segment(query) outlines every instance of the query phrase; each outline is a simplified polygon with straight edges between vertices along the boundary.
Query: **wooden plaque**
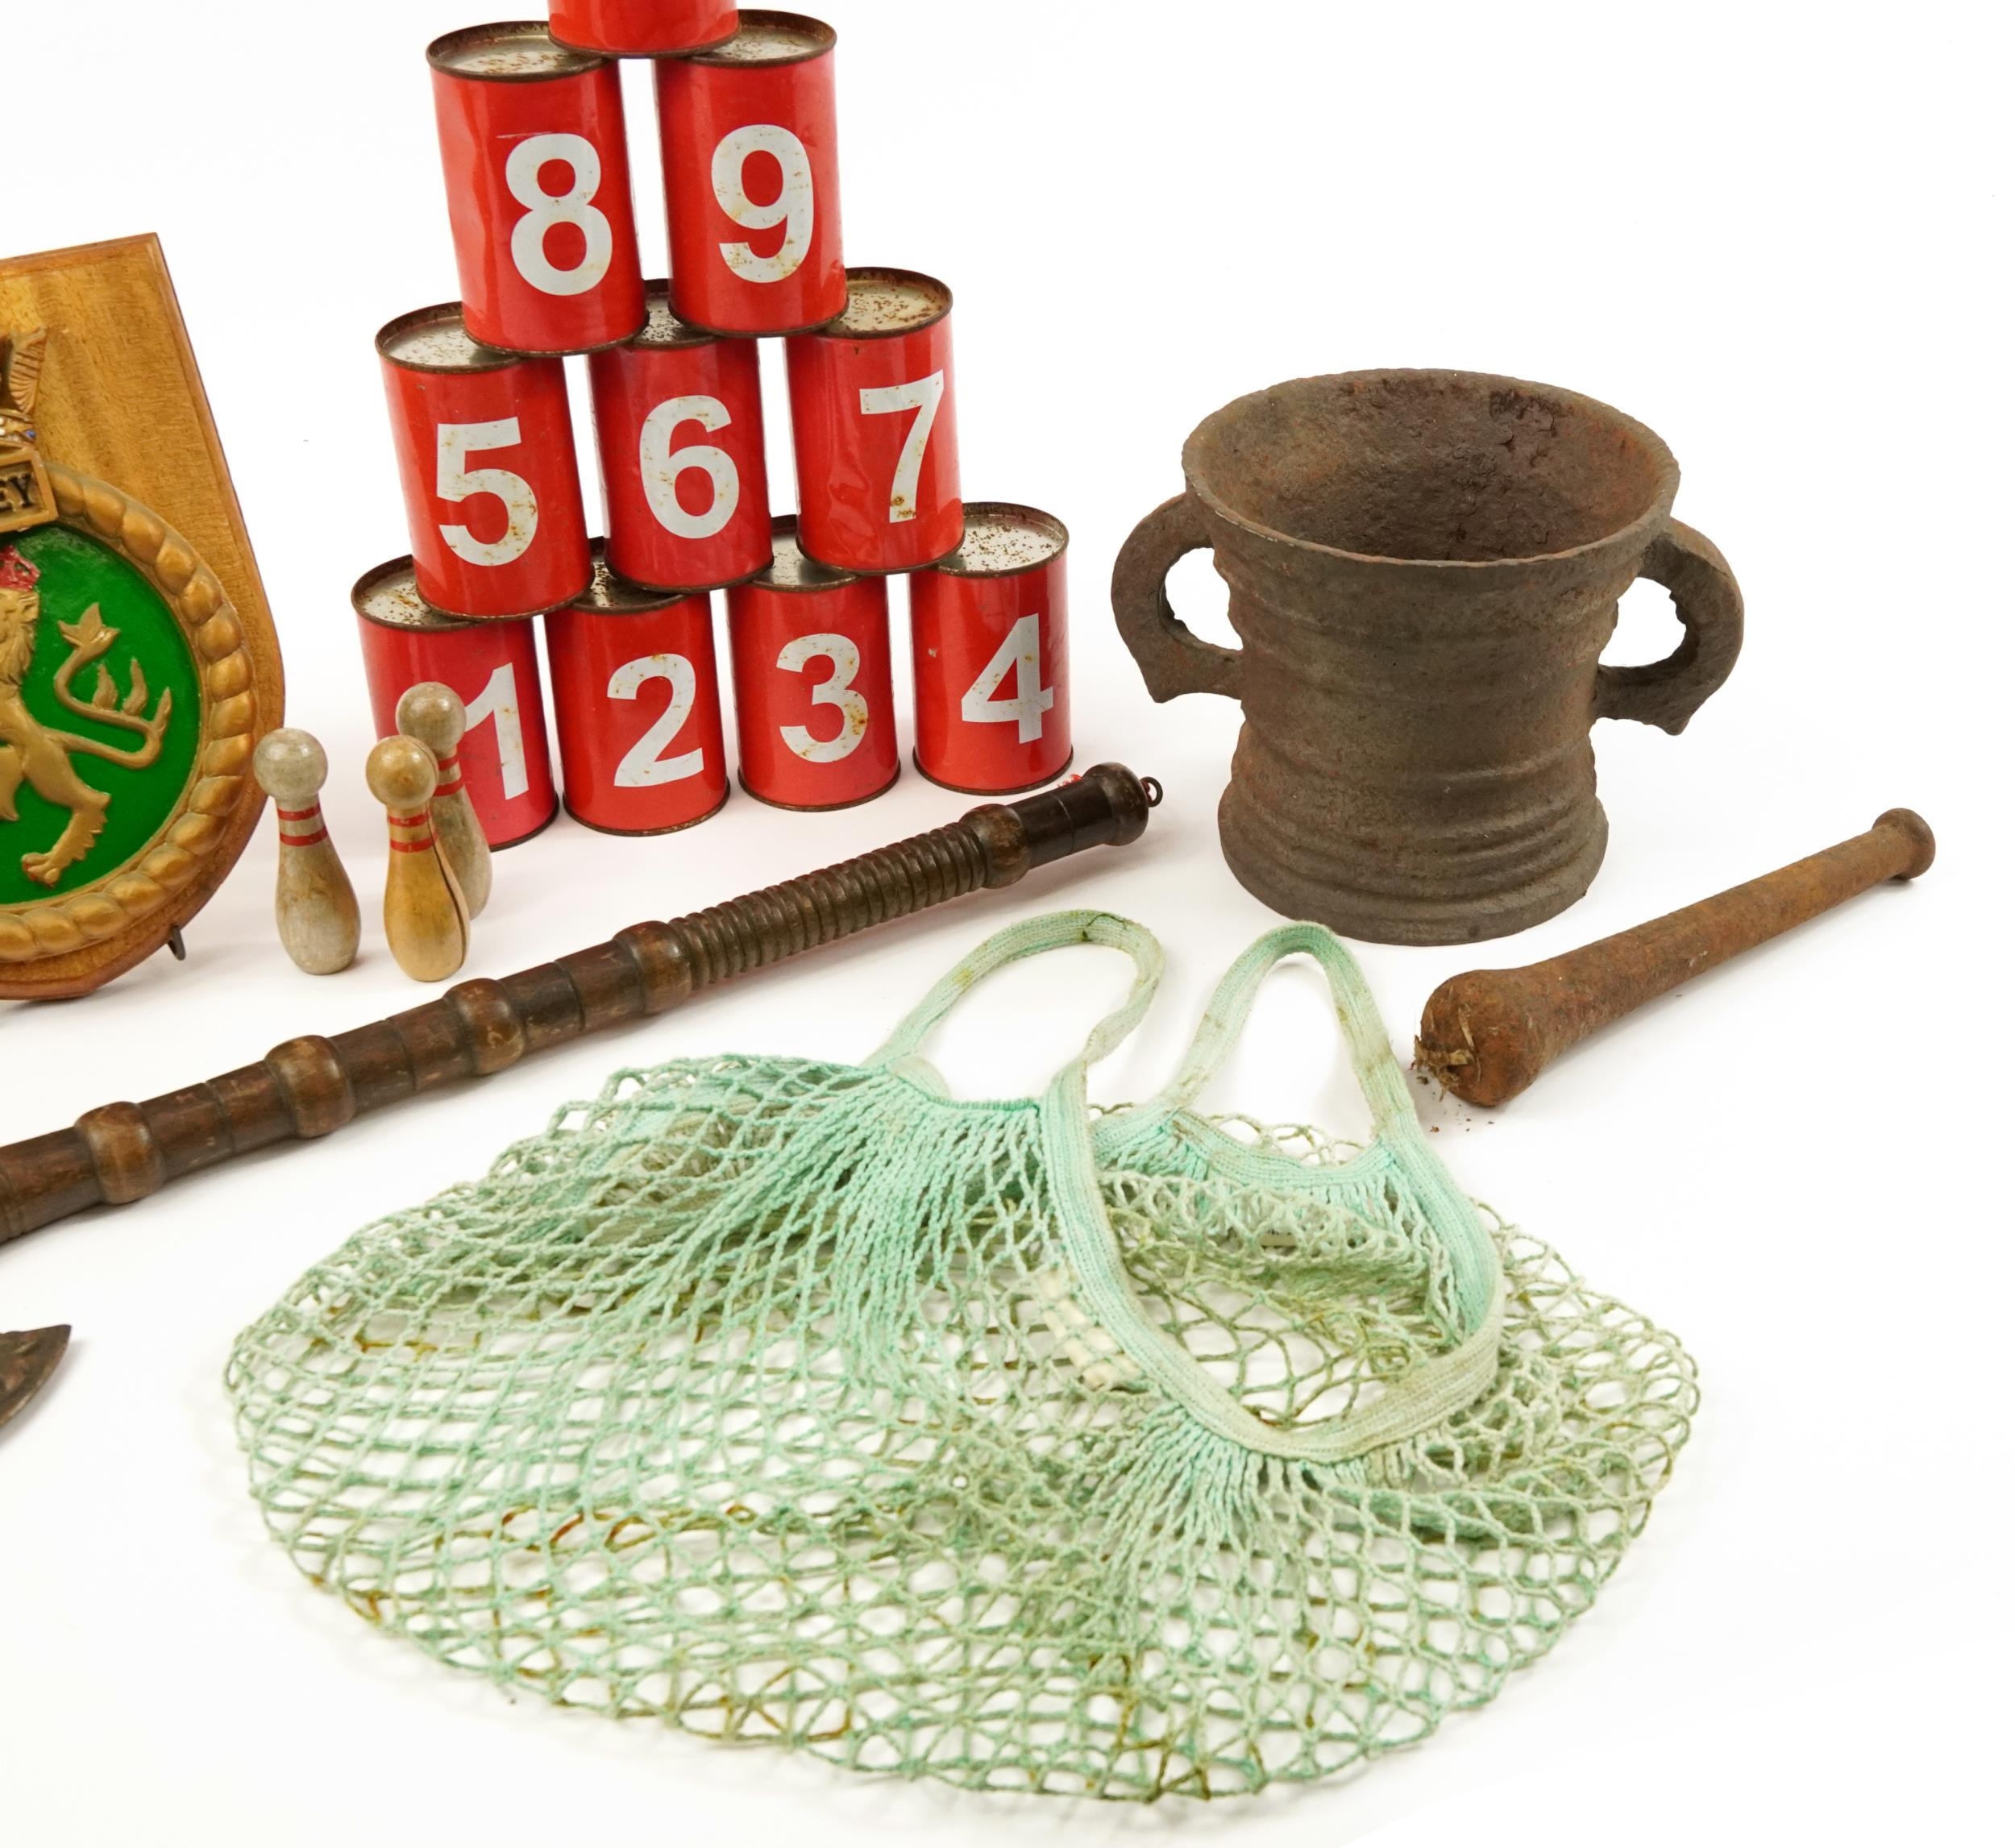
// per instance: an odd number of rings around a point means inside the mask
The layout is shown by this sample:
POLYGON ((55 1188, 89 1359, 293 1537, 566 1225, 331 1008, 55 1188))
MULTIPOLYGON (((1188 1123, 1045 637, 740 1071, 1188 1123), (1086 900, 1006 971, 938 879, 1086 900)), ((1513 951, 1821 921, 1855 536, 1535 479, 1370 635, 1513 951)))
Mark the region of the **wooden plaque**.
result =
POLYGON ((264 800, 250 772, 256 741, 282 721, 283 687, 279 646, 247 533, 158 240, 151 235, 0 262, 0 998, 62 997, 90 992, 172 941, 213 895, 242 853, 264 800))

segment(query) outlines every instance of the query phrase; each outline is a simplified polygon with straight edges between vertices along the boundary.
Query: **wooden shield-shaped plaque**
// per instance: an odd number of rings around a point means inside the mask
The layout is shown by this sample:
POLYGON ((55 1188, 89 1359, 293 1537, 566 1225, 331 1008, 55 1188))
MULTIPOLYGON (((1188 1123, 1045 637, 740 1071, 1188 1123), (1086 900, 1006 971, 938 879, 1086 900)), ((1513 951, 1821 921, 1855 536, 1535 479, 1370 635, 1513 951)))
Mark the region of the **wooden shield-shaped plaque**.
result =
POLYGON ((0 263, 0 998, 62 997, 89 992, 172 941, 213 895, 243 850, 264 799, 250 774, 253 746, 282 716, 279 644, 158 241, 150 236, 0 263))

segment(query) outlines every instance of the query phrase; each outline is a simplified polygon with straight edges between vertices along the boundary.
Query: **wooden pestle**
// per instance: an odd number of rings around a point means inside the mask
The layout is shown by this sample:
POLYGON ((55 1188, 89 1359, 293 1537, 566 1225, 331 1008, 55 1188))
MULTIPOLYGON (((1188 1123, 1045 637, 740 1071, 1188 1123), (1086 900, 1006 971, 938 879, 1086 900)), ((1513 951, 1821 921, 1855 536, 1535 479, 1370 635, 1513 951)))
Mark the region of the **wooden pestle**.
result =
POLYGON ((1585 1037, 1683 982, 1888 879, 1913 879, 1932 865, 1936 845, 1930 827, 1912 811, 1896 808, 1880 816, 1869 832, 1712 898, 1546 961, 1517 970, 1471 971, 1444 982, 1426 1004, 1416 1049, 1416 1065, 1462 1100, 1485 1107, 1502 1104, 1526 1090, 1556 1058, 1585 1037))

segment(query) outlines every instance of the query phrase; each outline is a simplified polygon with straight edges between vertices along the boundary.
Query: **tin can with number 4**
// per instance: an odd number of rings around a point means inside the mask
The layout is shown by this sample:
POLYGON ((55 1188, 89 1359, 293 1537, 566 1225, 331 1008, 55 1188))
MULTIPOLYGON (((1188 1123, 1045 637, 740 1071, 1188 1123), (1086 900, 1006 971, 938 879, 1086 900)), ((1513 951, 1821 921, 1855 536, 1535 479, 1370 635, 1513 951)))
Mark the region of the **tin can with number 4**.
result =
POLYGON ((617 573, 634 583, 677 590, 720 588, 767 567, 772 554, 761 384, 756 343, 709 336, 676 320, 663 284, 652 284, 648 325, 633 341, 595 355, 589 362, 596 436, 609 521, 608 559, 617 573))
POLYGON ((887 593, 883 579, 833 571, 804 555, 797 542, 796 522, 787 516, 774 522, 775 558, 769 570, 729 592, 729 627, 742 787, 751 795, 775 806, 808 810, 839 808, 870 800, 894 784, 899 770, 891 681, 887 593))
POLYGON ((463 622, 432 608, 418 592, 411 560, 402 558, 367 574, 353 590, 376 731, 380 738, 397 733, 398 701, 413 686, 430 681, 447 684, 464 701, 469 725, 457 757, 459 770, 487 841, 494 849, 505 849, 538 834, 555 818, 559 804, 551 773, 534 622, 463 622))
POLYGON ((551 37, 561 45, 611 56, 636 57, 676 56, 717 46, 735 35, 738 27, 735 0, 551 0, 549 19, 551 37))
POLYGON ((469 330, 479 342, 512 352, 555 355, 587 351, 629 338, 643 324, 646 305, 634 226, 621 89, 616 63, 556 44, 542 23, 519 23, 476 27, 448 35, 429 47, 438 124, 461 289, 469 330))
POLYGON ((681 320, 711 331, 744 334, 782 334, 821 325, 840 313, 847 303, 840 202, 833 29, 816 20, 787 12, 743 10, 737 36, 713 51, 657 64, 656 82, 671 239, 673 303, 681 320))
POLYGON ((910 580, 917 768, 930 780, 963 793, 1016 794, 1062 775, 1071 760, 1066 557, 1069 534, 1061 521, 1035 509, 1008 504, 968 503, 964 542, 952 556, 910 580))
POLYGON ((718 811, 729 794, 710 598, 705 594, 669 594, 627 583, 598 558, 595 583, 585 596, 545 619, 566 808, 578 820, 605 833, 636 835, 668 833, 693 825, 718 811))
POLYGON ((957 548, 963 530, 953 384, 949 289, 930 278, 899 269, 857 269, 849 272, 846 311, 827 326, 787 343, 789 389, 796 448, 801 543, 808 554, 836 569, 871 573, 906 572, 934 563, 957 548))
POLYGON ((563 605, 589 585, 592 567, 563 363, 557 359, 525 359, 484 347, 469 338, 459 307, 451 304, 420 310, 389 323, 377 337, 420 592, 438 610, 465 618, 509 621, 563 605))

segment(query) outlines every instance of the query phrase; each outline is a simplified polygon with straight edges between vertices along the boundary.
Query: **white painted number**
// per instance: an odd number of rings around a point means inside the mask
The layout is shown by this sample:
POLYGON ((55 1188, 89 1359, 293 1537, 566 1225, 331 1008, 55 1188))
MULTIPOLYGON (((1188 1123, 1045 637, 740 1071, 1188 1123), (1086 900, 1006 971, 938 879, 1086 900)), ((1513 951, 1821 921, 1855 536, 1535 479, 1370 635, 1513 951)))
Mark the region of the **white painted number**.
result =
POLYGON ((720 534, 735 513, 741 497, 738 473, 733 459, 718 446, 696 444, 671 451, 672 434, 686 422, 697 423, 704 431, 713 434, 728 426, 733 420, 725 405, 713 397, 697 395, 674 398, 658 405, 646 420, 642 434, 640 458, 643 488, 654 516, 667 531, 683 539, 704 540, 720 534), (676 486, 680 475, 689 470, 704 471, 711 479, 713 496, 705 512, 689 513, 680 501, 676 486))
POLYGON ((607 690, 613 700, 637 700, 644 685, 656 679, 670 683, 671 700, 663 714, 624 758, 614 776, 618 788, 647 788, 684 780, 702 774, 704 753, 699 749, 670 758, 663 754, 683 729, 694 708, 697 679, 691 662, 683 656, 667 654, 635 658, 615 671, 607 690))
POLYGON ((613 237, 609 218, 592 203, 601 185, 602 162, 594 145, 580 135, 546 134, 530 137, 513 148, 505 166, 506 183, 513 197, 528 210, 512 230, 512 256, 521 276, 535 289, 555 297, 575 297, 593 289, 607 275, 613 257, 613 237), (560 225, 573 226, 581 233, 585 249, 576 267, 567 270, 557 269, 546 254, 547 233, 560 225), (550 164, 564 164, 571 172, 571 185, 563 193, 548 193, 542 185, 541 171, 550 164))
POLYGON ((945 375, 941 370, 922 380, 891 387, 864 388, 859 392, 861 409, 865 415, 889 414, 912 409, 919 412, 902 448, 891 495, 889 519, 891 524, 910 521, 918 517, 917 496, 924 457, 944 395, 945 375))
POLYGON ((758 284, 785 281, 802 266, 810 251, 815 218, 812 176, 808 153, 797 135, 779 125, 754 124, 734 130, 717 145, 713 160, 713 183, 720 207, 733 222, 751 231, 770 230, 782 224, 787 228, 781 247, 773 255, 758 256, 748 242, 723 242, 719 247, 730 269, 741 278, 758 284), (767 205, 751 201, 745 182, 748 161, 757 152, 771 155, 781 168, 783 184, 777 197, 767 205))
POLYGON ((503 502, 507 517, 504 534, 494 542, 479 541, 463 524, 441 524, 439 530, 451 550, 467 563, 485 567, 506 566, 521 558, 532 544, 538 524, 538 500, 530 484, 521 475, 500 468, 467 469, 466 461, 472 454, 517 447, 523 440, 518 418, 476 424, 445 424, 437 426, 437 495, 444 500, 457 504, 476 494, 492 494, 503 502))
POLYGON ((967 723, 1016 723, 1019 743, 1038 742, 1043 735, 1045 716, 1055 706, 1055 692, 1041 686, 1040 617, 1033 613, 1018 620, 974 685, 964 695, 960 712, 967 723), (1003 700, 995 696, 1011 673, 1014 675, 1014 696, 1003 700))
POLYGON ((787 645, 778 657, 779 669, 802 673, 812 660, 823 658, 832 666, 831 676, 813 689, 811 696, 813 705, 832 705, 841 711, 843 721, 838 736, 829 741, 819 741, 804 726, 792 725, 779 728, 787 748, 801 758, 813 763, 835 763, 850 756, 861 744, 869 728, 870 711, 866 700, 852 685, 862 665, 858 648, 850 638, 834 634, 816 634, 799 637, 787 645))
POLYGON ((478 698, 466 705, 468 732, 472 733, 486 721, 494 721, 504 795, 507 799, 516 799, 529 793, 530 780, 513 665, 508 663, 496 667, 478 698))

